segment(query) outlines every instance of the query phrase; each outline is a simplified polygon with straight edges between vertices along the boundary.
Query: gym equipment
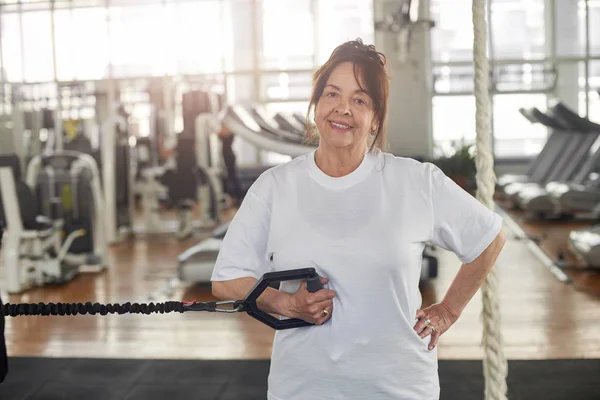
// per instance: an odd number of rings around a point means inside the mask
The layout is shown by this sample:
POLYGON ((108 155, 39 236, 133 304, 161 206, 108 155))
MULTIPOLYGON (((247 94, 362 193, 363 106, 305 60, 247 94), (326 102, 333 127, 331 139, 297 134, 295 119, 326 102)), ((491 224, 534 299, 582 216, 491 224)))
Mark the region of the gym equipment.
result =
MULTIPOLYGON (((157 151, 152 148, 152 137, 164 137, 165 133, 158 129, 142 142, 138 144, 140 156, 146 156, 137 174, 136 193, 141 196, 143 208, 146 233, 175 233, 180 240, 192 234, 195 228, 213 228, 219 221, 220 207, 224 202, 220 179, 220 166, 212 162, 220 158, 214 154, 218 140, 214 136, 221 126, 217 115, 222 105, 223 97, 211 90, 193 90, 182 94, 183 131, 172 137, 177 140, 173 155, 162 165, 152 157, 157 151), (178 226, 174 229, 160 219, 159 197, 165 200, 169 208, 176 209, 178 217, 178 226), (195 202, 199 203, 201 214, 199 221, 194 221, 192 213, 195 202)), ((154 93, 156 117, 160 120, 158 113, 164 113, 163 97, 154 93)), ((164 124, 157 122, 157 127, 164 124)))
POLYGON ((62 235, 68 235, 74 231, 81 230, 85 233, 71 245, 69 251, 64 257, 70 264, 105 267, 108 262, 108 246, 106 238, 104 206, 104 202, 99 173, 96 162, 91 155, 70 151, 60 151, 50 155, 40 155, 33 158, 28 165, 26 181, 28 186, 37 196, 40 207, 39 213, 52 220, 60 219, 62 223, 62 235))
MULTIPOLYGON (((281 125, 267 115, 263 109, 259 107, 229 106, 222 113, 222 122, 217 116, 203 115, 198 116, 196 132, 198 141, 209 143, 205 151, 199 150, 198 155, 198 165, 208 176, 211 184, 210 188, 214 191, 216 199, 223 199, 223 186, 222 167, 219 162, 218 147, 218 138, 213 134, 217 132, 221 122, 233 135, 243 139, 261 149, 295 157, 312 151, 315 147, 304 144, 304 131, 298 128, 294 132, 281 129, 281 125)), ((272 166, 266 165, 246 166, 237 168, 237 176, 240 186, 240 190, 244 195, 255 179, 272 166)), ((290 127, 297 123, 291 118, 287 118, 290 127)), ((279 120, 284 121, 281 113, 279 120)))
POLYGON ((596 268, 600 268, 600 226, 597 225, 590 228, 575 230, 570 232, 567 241, 567 245, 570 251, 579 259, 585 263, 587 267, 596 268))
POLYGON ((304 124, 302 124, 295 118, 291 115, 287 113, 280 112, 280 113, 275 114, 273 118, 278 124, 280 129, 283 130, 288 131, 300 136, 304 136, 306 130, 304 124))
POLYGON ((224 238, 230 223, 226 222, 213 230, 211 237, 202 241, 196 245, 191 247, 179 255, 177 259, 177 269, 178 279, 183 282, 209 282, 214 268, 215 262, 219 252, 221 244, 224 238))
POLYGON ((555 207, 555 212, 564 215, 576 216, 582 218, 597 219, 600 215, 600 177, 597 164, 596 168, 589 174, 588 178, 579 183, 574 182, 568 183, 557 183, 546 188, 549 196, 555 207))
POLYGON ((198 116, 202 114, 216 114, 223 109, 224 103, 223 95, 219 94, 212 90, 193 90, 187 92, 182 95, 182 97, 183 132, 193 136, 196 130, 198 116))
MULTIPOLYGON (((136 166, 136 172, 134 190, 136 199, 140 199, 143 217, 143 232, 147 234, 166 233, 165 222, 161 220, 161 209, 160 200, 165 200, 169 198, 168 177, 173 174, 168 165, 159 165, 159 159, 157 145, 150 136, 137 138, 136 145, 134 149, 136 166)), ((141 230, 136 227, 135 232, 139 234, 141 230)))
POLYGON ((294 112, 292 115, 292 116, 300 125, 304 127, 304 131, 305 130, 306 120, 305 115, 302 113, 298 112, 294 112))
POLYGON ((133 222, 134 196, 133 189, 136 171, 132 161, 131 154, 132 150, 129 141, 127 116, 123 109, 119 108, 101 124, 100 151, 98 166, 101 172, 101 180, 104 193, 104 205, 106 214, 104 217, 106 225, 106 236, 108 243, 115 243, 133 234, 133 222))
POLYGON ((555 112, 579 132, 587 133, 586 141, 578 150, 569 166, 564 172, 563 179, 549 182, 544 186, 531 186, 519 193, 518 203, 529 215, 542 216, 550 218, 579 213, 590 213, 598 215, 600 198, 600 191, 597 187, 598 181, 594 182, 588 190, 584 185, 589 182, 591 173, 599 172, 600 166, 600 125, 594 123, 585 118, 581 117, 558 102, 555 108, 555 112), (592 145, 588 144, 593 140, 592 145))
POLYGON ((256 107, 229 106, 223 118, 223 122, 228 129, 238 136, 251 143, 261 149, 295 157, 308 153, 316 147, 302 143, 304 139, 302 135, 281 130, 277 127, 276 123, 271 123, 263 111, 256 107))
POLYGON ((39 213, 40 205, 34 194, 34 190, 22 180, 19 158, 15 153, 0 155, 0 220, 7 230, 2 253, 2 263, 6 272, 6 290, 10 293, 19 293, 33 286, 39 286, 51 283, 61 283, 72 279, 78 272, 79 265, 69 263, 66 257, 71 246, 76 239, 83 236, 86 232, 81 229, 70 232, 63 241, 62 230, 65 222, 61 219, 51 219, 39 213))
POLYGON ((570 132, 569 138, 560 151, 558 155, 552 162, 551 169, 542 177, 537 182, 513 183, 506 186, 503 191, 505 198, 509 200, 515 206, 520 206, 519 199, 520 194, 527 190, 536 190, 541 186, 553 181, 564 181, 574 179, 576 172, 581 166, 583 158, 593 145, 598 137, 598 133, 590 130, 579 131, 581 126, 574 124, 572 121, 562 118, 560 112, 566 108, 562 103, 556 102, 551 108, 552 116, 560 120, 563 124, 567 125, 570 132))
POLYGON ((80 303, 55 303, 46 304, 42 303, 4 304, 0 310, 1 316, 22 316, 41 315, 45 316, 54 315, 104 315, 115 313, 121 314, 128 313, 143 314, 198 311, 233 313, 240 312, 245 312, 252 317, 276 330, 281 330, 312 326, 313 324, 297 318, 291 318, 279 319, 259 309, 256 301, 267 287, 273 286, 282 281, 297 280, 307 280, 307 291, 313 293, 324 288, 314 267, 266 273, 259 279, 242 300, 235 300, 203 302, 173 302, 143 304, 133 303, 118 304, 80 303), (219 308, 220 305, 231 305, 231 308, 219 308))
POLYGON ((508 174, 501 176, 497 179, 496 186, 502 194, 502 189, 512 183, 541 182, 548 174, 563 148, 568 142, 570 137, 570 133, 567 129, 567 125, 556 119, 550 115, 544 113, 535 107, 528 109, 522 108, 518 110, 525 118, 533 124, 540 124, 546 126, 549 131, 549 137, 546 143, 538 155, 534 159, 529 166, 525 174, 520 175, 508 174))

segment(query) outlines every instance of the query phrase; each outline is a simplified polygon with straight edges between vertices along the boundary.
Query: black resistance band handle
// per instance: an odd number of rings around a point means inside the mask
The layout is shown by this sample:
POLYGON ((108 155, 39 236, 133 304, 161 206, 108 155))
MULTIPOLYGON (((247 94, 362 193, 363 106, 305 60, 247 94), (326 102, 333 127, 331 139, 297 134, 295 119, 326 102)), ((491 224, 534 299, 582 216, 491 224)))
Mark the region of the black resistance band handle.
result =
POLYGON ((307 281, 307 290, 312 293, 316 292, 322 289, 323 287, 322 282, 321 284, 320 276, 316 275, 315 277, 308 278, 307 281))
POLYGON ((323 288, 320 278, 314 267, 308 268, 282 271, 266 273, 259 279, 244 299, 236 305, 240 307, 240 311, 244 311, 254 318, 276 330, 281 330, 308 326, 312 326, 313 324, 297 318, 281 320, 259 309, 256 303, 257 299, 270 284, 283 281, 307 279, 307 289, 311 292, 315 292, 323 288))

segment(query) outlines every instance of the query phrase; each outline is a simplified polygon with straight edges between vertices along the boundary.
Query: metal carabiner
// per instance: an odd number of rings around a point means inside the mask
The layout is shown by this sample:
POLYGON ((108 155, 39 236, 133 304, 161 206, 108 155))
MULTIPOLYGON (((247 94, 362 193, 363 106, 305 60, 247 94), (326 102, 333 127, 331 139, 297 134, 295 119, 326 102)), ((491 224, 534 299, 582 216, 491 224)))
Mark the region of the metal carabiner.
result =
POLYGON ((237 312, 244 311, 242 306, 240 305, 240 301, 235 300, 203 302, 194 301, 188 302, 183 302, 184 307, 185 311, 201 311, 216 312, 233 313, 237 312), (232 309, 218 308, 219 305, 225 305, 228 304, 232 304, 235 306, 232 309))
POLYGON ((229 300, 225 301, 218 301, 214 304, 217 306, 215 309, 216 312, 233 313, 243 311, 243 308, 239 300, 229 300), (230 309, 226 309, 218 308, 219 305, 225 305, 227 304, 232 304, 234 308, 230 309))

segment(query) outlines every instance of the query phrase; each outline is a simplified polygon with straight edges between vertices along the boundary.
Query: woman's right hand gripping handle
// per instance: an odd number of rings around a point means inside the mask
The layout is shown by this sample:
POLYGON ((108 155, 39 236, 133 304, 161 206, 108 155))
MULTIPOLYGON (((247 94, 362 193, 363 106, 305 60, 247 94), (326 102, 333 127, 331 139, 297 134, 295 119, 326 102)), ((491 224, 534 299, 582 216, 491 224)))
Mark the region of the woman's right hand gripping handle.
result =
POLYGON ((328 278, 319 277, 319 280, 311 281, 302 281, 297 291, 288 298, 288 313, 290 317, 301 319, 308 322, 316 325, 320 325, 327 321, 331 317, 333 310, 333 299, 335 296, 335 291, 321 287, 328 282, 328 278))

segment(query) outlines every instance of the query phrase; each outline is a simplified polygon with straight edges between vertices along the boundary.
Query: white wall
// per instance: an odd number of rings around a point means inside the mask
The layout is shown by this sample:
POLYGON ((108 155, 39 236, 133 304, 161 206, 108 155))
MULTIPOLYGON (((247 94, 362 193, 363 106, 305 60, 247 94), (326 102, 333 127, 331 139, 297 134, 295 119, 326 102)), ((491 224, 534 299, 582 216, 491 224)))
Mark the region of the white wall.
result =
MULTIPOLYGON (((546 9, 550 11, 553 6, 555 13, 556 35, 552 38, 552 29, 548 29, 546 31, 548 45, 552 47, 552 42, 554 41, 557 56, 584 56, 584 47, 579 45, 580 41, 579 37, 580 31, 577 2, 572 0, 546 0, 546 9)), ((557 83, 554 95, 572 109, 578 112, 579 104, 578 93, 579 63, 557 64, 557 83)), ((547 20, 547 28, 552 27, 552 20, 547 20)))

